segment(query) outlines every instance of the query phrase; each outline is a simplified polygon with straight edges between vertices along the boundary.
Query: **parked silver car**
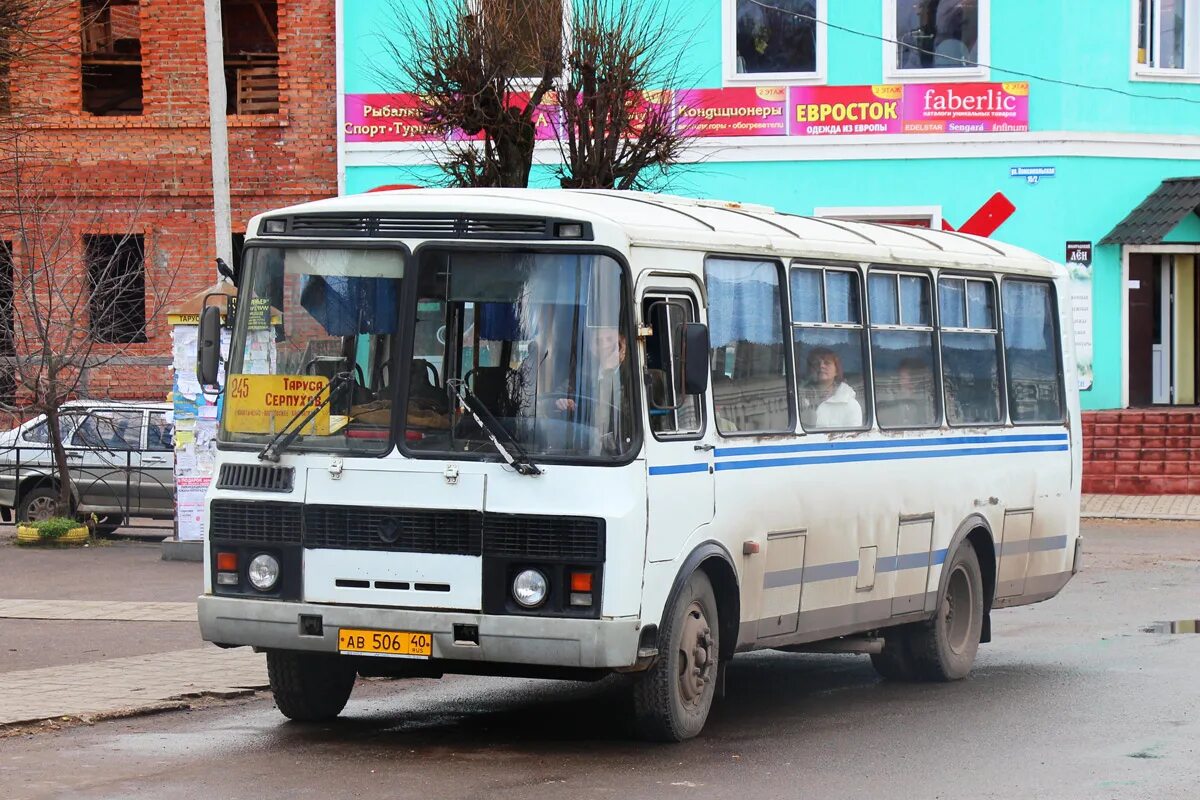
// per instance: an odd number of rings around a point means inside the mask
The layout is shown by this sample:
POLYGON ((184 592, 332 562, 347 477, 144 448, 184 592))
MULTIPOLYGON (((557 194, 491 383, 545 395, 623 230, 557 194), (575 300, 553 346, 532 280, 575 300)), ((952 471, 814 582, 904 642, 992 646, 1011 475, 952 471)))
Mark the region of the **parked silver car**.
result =
MULTIPOLYGON (((174 516, 174 452, 171 407, 168 403, 103 403, 92 401, 72 401, 61 408, 60 426, 72 478, 73 511, 80 516, 97 515, 99 531, 114 530, 133 516, 169 519, 174 516)), ((48 423, 44 416, 40 416, 0 435, 0 516, 6 521, 24 521, 42 519, 60 514, 58 477, 49 443, 48 423)))

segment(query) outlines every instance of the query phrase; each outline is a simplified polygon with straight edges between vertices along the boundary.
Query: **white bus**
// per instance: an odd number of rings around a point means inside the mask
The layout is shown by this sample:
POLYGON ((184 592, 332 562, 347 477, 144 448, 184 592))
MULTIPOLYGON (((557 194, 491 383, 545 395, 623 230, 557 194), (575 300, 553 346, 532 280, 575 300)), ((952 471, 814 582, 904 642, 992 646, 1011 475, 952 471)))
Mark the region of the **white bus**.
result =
POLYGON ((639 736, 678 741, 701 731, 728 662, 737 653, 766 648, 866 653, 887 679, 948 681, 967 675, 996 609, 1052 598, 1079 568, 1080 430, 1066 272, 1061 266, 1014 247, 962 234, 789 215, 758 206, 623 192, 508 190, 408 190, 319 201, 258 216, 249 225, 230 353, 218 374, 219 311, 206 309, 201 326, 200 371, 204 383, 224 380, 217 478, 210 493, 201 630, 209 642, 265 650, 276 705, 291 719, 321 721, 341 713, 357 676, 434 676, 455 673, 588 679, 629 672, 639 736))

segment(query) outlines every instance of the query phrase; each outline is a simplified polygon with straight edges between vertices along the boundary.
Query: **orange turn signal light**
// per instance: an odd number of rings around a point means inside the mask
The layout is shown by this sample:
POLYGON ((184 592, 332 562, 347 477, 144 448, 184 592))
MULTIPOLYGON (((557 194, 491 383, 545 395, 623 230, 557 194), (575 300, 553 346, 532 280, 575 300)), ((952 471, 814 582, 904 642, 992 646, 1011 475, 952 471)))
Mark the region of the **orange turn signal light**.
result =
POLYGON ((590 572, 572 572, 570 576, 570 588, 571 592, 587 593, 592 591, 593 583, 593 574, 590 572))
POLYGON ((216 558, 217 570, 221 572, 237 572, 238 568, 237 560, 237 553, 233 552, 218 552, 216 558))

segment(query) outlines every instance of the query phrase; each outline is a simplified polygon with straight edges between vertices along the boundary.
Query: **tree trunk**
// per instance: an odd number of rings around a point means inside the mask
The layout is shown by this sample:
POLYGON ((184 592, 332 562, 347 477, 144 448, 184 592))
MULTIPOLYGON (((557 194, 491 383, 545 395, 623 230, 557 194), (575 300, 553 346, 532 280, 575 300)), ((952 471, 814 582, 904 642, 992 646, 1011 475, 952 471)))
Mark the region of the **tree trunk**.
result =
POLYGON ((49 406, 45 411, 47 422, 48 439, 52 450, 59 486, 58 512, 59 516, 70 516, 72 501, 72 481, 64 445, 61 435, 59 409, 55 406, 49 406))

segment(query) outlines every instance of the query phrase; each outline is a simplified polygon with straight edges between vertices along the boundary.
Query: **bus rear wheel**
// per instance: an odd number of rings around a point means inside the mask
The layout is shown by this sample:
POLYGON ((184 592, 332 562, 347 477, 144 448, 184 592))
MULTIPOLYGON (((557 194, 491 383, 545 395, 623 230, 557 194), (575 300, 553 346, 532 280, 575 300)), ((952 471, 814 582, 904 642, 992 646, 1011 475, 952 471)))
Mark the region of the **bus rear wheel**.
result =
POLYGON ((660 640, 663 644, 658 659, 650 669, 638 676, 634 689, 634 726, 638 737, 657 741, 678 742, 698 735, 703 727, 715 696, 719 669, 719 625, 717 603, 711 583, 703 572, 697 571, 689 577, 667 616, 660 640))
POLYGON ((335 718, 344 708, 351 694, 356 677, 356 671, 352 663, 340 656, 317 653, 307 653, 288 651, 267 651, 267 661, 269 682, 277 707, 287 718, 301 722, 318 722, 335 718))
POLYGON ((935 616, 930 622, 912 627, 907 642, 915 677, 921 680, 946 682, 965 678, 970 671, 978 651, 983 621, 984 605, 982 573, 976 551, 970 543, 964 542, 947 563, 948 576, 939 598, 935 616))

